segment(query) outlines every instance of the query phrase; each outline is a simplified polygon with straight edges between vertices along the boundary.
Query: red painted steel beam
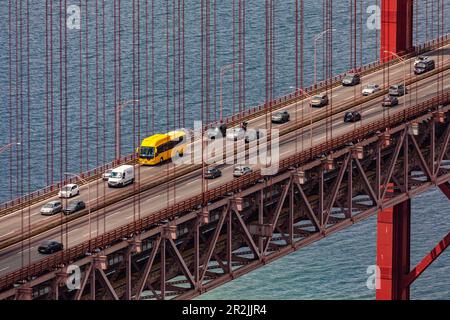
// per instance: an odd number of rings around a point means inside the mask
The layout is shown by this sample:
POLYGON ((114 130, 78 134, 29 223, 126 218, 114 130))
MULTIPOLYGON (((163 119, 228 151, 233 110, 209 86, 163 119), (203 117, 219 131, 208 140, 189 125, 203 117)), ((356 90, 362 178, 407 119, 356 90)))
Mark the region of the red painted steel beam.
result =
POLYGON ((404 286, 409 286, 429 267, 447 248, 450 244, 450 233, 448 233, 424 258, 408 275, 404 280, 403 283, 404 286))
POLYGON ((450 198, 450 186, 449 182, 446 182, 446 183, 439 185, 439 189, 446 195, 449 200, 450 198))
POLYGON ((411 204, 409 199, 404 202, 387 209, 378 212, 377 234, 377 262, 380 272, 380 277, 376 292, 376 300, 409 300, 409 286, 405 286, 403 281, 410 271, 410 220, 411 204))
POLYGON ((413 49, 413 0, 382 0, 381 13, 381 53, 380 55, 382 62, 391 59, 395 59, 395 56, 384 51, 389 51, 398 54, 409 52, 413 49))

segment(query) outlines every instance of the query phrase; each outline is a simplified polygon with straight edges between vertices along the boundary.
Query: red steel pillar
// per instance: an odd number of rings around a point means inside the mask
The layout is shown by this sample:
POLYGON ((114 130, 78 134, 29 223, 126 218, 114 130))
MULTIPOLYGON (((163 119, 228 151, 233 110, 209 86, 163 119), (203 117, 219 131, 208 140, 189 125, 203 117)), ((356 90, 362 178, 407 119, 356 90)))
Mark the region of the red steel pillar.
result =
POLYGON ((392 54, 384 51, 388 51, 400 54, 408 52, 413 49, 413 4, 414 0, 382 0, 381 15, 381 52, 380 57, 382 61, 396 58, 392 54))
POLYGON ((383 210, 378 213, 377 233, 377 265, 380 271, 379 281, 376 292, 376 300, 409 300, 409 287, 403 285, 404 279, 408 274, 410 270, 410 223, 411 201, 407 200, 402 203, 390 208, 383 210))

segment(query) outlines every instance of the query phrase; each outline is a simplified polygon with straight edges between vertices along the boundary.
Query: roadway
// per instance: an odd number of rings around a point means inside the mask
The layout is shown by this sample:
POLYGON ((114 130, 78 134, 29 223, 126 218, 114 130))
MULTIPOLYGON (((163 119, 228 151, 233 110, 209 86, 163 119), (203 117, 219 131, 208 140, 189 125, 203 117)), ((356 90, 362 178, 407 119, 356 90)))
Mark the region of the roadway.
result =
MULTIPOLYGON (((173 186, 169 191, 166 183, 146 191, 139 195, 140 202, 135 202, 130 198, 106 208, 104 217, 101 210, 93 215, 91 221, 92 237, 131 222, 135 218, 147 216, 172 204, 188 198, 202 192, 201 173, 197 171, 188 174, 169 184, 173 186)), ((62 241, 66 247, 71 247, 89 239, 88 216, 84 216, 79 219, 67 223, 62 227, 55 228, 37 236, 25 241, 23 245, 19 243, 0 251, 0 275, 13 271, 18 268, 29 263, 28 256, 32 262, 39 260, 43 256, 37 253, 37 246, 45 239, 56 239, 62 241)), ((357 108, 363 115, 362 121, 354 124, 343 124, 343 114, 335 115, 332 120, 334 137, 348 132, 359 126, 363 125, 406 107, 404 102, 405 98, 400 98, 400 106, 390 109, 381 108, 381 97, 361 105, 357 108)), ((61 219, 60 215, 52 217, 44 217, 39 214, 40 207, 49 200, 29 208, 13 213, 0 219, 0 241, 15 233, 28 228, 28 213, 30 213, 31 224, 48 222, 61 219)), ((280 140, 280 160, 303 150, 310 147, 310 127, 306 127, 293 135, 289 134, 280 140)), ((362 78, 362 85, 348 88, 340 87, 334 88, 332 96, 334 106, 352 101, 360 96, 362 86, 372 82, 381 84, 383 80, 383 71, 381 70, 362 78)), ((425 100, 435 95, 437 90, 436 75, 409 87, 410 94, 405 97, 413 104, 425 100)), ((168 174, 168 170, 173 170, 173 164, 169 163, 158 167, 139 167, 139 180, 142 185, 154 179, 168 174)), ((124 192, 120 189, 110 189, 105 186, 105 182, 99 180, 90 183, 92 204, 104 197, 109 197, 124 192)), ((291 117, 291 122, 301 119, 302 114, 306 120, 311 109, 308 104, 300 102, 282 109, 290 111, 291 117)), ((209 188, 213 188, 233 180, 232 173, 233 165, 224 165, 222 169, 223 174, 222 178, 206 182, 209 188)), ((313 144, 321 143, 326 139, 325 124, 326 119, 313 124, 313 144)), ((391 83, 401 83, 403 79, 403 63, 390 67, 390 75, 391 83)), ((249 128, 266 128, 266 117, 262 116, 249 122, 249 128)), ((81 195, 73 199, 81 199, 87 202, 87 186, 82 186, 81 195)), ((449 87, 448 70, 444 75, 446 87, 449 87)), ((446 63, 450 58, 450 53, 446 53, 444 58, 446 63)), ((324 109, 314 109, 314 113, 326 112, 324 109)), ((283 125, 273 125, 274 129, 283 125)), ((250 166, 255 170, 259 166, 250 166)), ((410 60, 407 65, 413 65, 410 60)))

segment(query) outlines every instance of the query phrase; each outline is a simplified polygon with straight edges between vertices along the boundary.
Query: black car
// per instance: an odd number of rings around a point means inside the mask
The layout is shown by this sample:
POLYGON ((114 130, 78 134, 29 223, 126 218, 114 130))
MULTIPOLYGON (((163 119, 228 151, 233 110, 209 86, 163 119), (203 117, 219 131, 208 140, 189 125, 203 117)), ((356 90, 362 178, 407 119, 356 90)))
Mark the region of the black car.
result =
POLYGON ((289 122, 290 118, 290 114, 286 111, 280 111, 282 112, 278 112, 272 115, 272 123, 282 124, 288 122, 289 122))
POLYGON ((385 106, 391 107, 395 106, 399 104, 398 98, 394 96, 390 95, 387 96, 386 95, 382 103, 383 108, 385 106))
POLYGON ((59 241, 51 240, 45 240, 38 248, 38 252, 42 254, 50 254, 63 250, 63 244, 58 242, 59 241))
POLYGON ((417 75, 422 74, 428 71, 434 70, 435 68, 435 61, 431 59, 427 60, 425 60, 420 62, 415 65, 414 69, 414 73, 417 75))
POLYGON ((245 139, 245 143, 249 143, 253 141, 258 140, 262 137, 262 133, 258 130, 249 130, 246 132, 245 139))
POLYGON ((205 173, 205 179, 214 179, 218 178, 222 176, 222 172, 217 168, 209 168, 205 173))
POLYGON ((73 214, 74 213, 81 210, 85 209, 86 207, 85 203, 83 201, 77 200, 78 201, 73 201, 68 204, 67 206, 63 211, 65 215, 73 214))
POLYGON ((356 122, 361 120, 361 114, 359 112, 355 111, 349 111, 351 112, 346 112, 344 117, 344 121, 345 123, 352 122, 356 122))
POLYGON ((359 74, 355 73, 349 73, 343 78, 342 83, 343 86, 354 86, 360 84, 361 81, 360 76, 359 74))
POLYGON ((226 136, 227 126, 226 124, 218 124, 220 125, 216 125, 210 128, 206 131, 206 135, 208 139, 213 140, 217 138, 223 138, 226 136))

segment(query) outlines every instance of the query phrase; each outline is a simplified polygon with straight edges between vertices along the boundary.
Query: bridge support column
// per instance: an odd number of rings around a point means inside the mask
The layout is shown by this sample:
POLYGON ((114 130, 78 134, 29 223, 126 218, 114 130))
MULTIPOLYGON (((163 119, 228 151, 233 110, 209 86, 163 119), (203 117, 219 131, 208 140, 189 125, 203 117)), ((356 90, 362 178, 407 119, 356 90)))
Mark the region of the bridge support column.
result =
POLYGON ((410 222, 411 204, 409 199, 391 208, 383 210, 378 213, 377 233, 377 265, 380 271, 379 283, 377 285, 376 296, 377 300, 409 300, 409 286, 404 286, 404 279, 408 274, 410 270, 410 222))
POLYGON ((396 58, 392 54, 384 51, 390 51, 399 54, 408 52, 413 49, 413 0, 382 0, 381 15, 381 47, 380 60, 385 61, 396 58))

